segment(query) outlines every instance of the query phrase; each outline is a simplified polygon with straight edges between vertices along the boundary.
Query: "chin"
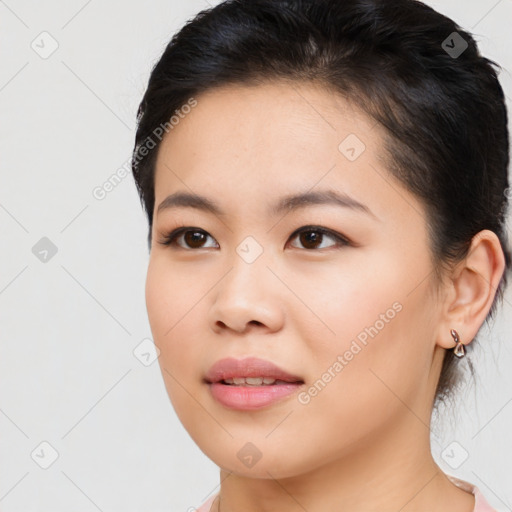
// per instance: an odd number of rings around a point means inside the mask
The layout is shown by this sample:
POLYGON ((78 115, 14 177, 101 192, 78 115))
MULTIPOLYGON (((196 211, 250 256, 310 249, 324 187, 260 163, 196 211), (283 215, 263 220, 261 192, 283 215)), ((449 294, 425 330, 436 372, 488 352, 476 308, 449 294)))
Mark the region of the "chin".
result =
POLYGON ((291 478, 308 472, 314 464, 304 453, 294 449, 297 460, 290 460, 290 454, 292 448, 281 445, 274 445, 267 440, 266 446, 262 446, 263 442, 259 444, 232 439, 228 442, 213 444, 209 438, 207 447, 200 443, 198 445, 208 458, 223 470, 238 476, 261 479, 269 479, 273 478, 280 479, 291 478))

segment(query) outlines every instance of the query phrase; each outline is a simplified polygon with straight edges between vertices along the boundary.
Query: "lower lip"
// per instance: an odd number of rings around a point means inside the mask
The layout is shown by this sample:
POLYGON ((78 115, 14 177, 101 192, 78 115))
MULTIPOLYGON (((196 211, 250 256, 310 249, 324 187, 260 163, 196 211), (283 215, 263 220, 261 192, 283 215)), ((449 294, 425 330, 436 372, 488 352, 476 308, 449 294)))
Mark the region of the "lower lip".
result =
POLYGON ((223 405, 229 408, 239 410, 255 410, 267 406, 295 393, 302 385, 301 383, 280 384, 256 386, 240 386, 223 384, 219 382, 215 383, 209 383, 209 387, 214 398, 223 405))

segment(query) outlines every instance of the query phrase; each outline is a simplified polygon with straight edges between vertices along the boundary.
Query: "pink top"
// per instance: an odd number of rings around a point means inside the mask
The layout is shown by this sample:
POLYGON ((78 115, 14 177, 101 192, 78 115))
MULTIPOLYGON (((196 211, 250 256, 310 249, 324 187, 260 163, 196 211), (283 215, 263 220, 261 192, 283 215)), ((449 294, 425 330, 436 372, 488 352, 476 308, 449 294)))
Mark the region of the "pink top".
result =
MULTIPOLYGON (((472 512, 498 512, 490 506, 478 488, 468 482, 459 479, 450 475, 446 475, 456 486, 464 490, 472 493, 475 497, 475 506, 472 512)), ((197 510, 197 512, 209 512, 214 500, 217 497, 218 493, 217 493, 206 500, 197 510)))
POLYGON ((459 487, 464 490, 472 493, 475 497, 475 506, 472 512, 497 512, 496 509, 492 508, 486 500, 480 490, 474 485, 450 475, 446 474, 446 475, 453 483, 459 487))
POLYGON ((198 512, 209 512, 214 500, 217 496, 217 494, 216 494, 214 495, 213 495, 197 509, 195 510, 198 512))

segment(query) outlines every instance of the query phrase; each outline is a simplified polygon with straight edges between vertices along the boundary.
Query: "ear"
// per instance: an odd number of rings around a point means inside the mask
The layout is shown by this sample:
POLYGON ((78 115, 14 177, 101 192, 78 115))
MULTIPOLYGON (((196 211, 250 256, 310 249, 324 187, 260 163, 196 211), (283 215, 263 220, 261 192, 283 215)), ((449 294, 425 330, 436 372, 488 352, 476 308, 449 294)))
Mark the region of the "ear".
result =
POLYGON ((451 349, 455 346, 455 342, 450 333, 451 328, 458 332, 461 341, 465 346, 473 340, 486 318, 494 299, 497 288, 505 268, 505 258, 499 239, 495 233, 489 230, 482 230, 473 237, 470 249, 466 258, 455 267, 446 286, 443 306, 440 315, 439 329, 437 343, 444 348, 451 349))

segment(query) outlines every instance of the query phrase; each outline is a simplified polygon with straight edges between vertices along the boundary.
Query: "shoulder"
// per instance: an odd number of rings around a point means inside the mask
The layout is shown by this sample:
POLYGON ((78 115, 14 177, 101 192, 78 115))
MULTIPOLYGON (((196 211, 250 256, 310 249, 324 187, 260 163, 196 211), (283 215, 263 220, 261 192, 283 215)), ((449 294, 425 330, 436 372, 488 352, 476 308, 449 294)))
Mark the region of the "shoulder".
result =
POLYGON ((464 490, 472 493, 475 497, 475 507, 473 512, 498 512, 493 508, 492 508, 483 495, 479 489, 474 485, 468 482, 447 474, 445 473, 448 478, 456 485, 460 488, 464 490))

